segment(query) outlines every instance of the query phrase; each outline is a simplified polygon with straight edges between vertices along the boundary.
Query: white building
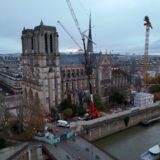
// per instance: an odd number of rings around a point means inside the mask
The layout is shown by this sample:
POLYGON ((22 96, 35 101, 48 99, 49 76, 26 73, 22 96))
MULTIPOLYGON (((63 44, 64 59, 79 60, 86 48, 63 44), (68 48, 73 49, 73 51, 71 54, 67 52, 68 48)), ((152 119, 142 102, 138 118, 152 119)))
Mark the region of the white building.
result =
POLYGON ((137 107, 141 107, 148 106, 152 104, 153 104, 154 96, 155 95, 147 93, 141 92, 137 93, 136 93, 134 97, 134 106, 137 107))

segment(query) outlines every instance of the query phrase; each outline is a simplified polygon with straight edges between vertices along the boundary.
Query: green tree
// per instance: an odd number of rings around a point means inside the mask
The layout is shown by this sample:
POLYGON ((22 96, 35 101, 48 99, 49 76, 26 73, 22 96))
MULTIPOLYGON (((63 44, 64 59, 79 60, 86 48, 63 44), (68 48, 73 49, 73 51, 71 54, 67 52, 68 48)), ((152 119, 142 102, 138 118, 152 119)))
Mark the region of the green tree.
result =
POLYGON ((64 99, 60 104, 58 108, 61 113, 62 110, 62 113, 65 109, 70 108, 72 107, 72 103, 70 99, 64 99))
POLYGON ((73 114, 73 110, 71 108, 67 108, 63 111, 63 115, 65 119, 66 119, 70 118, 73 114))
POLYGON ((59 112, 63 113, 64 111, 65 110, 69 108, 72 109, 72 115, 79 115, 79 111, 80 113, 82 111, 83 112, 80 108, 82 108, 76 105, 77 104, 72 104, 71 100, 70 99, 66 99, 62 101, 59 106, 58 109, 59 112))
POLYGON ((97 93, 93 95, 95 108, 101 111, 103 111, 104 110, 104 106, 101 99, 100 95, 97 93))
POLYGON ((5 147, 6 147, 6 143, 5 139, 1 138, 0 139, 0 149, 1 149, 5 147))
POLYGON ((126 98, 124 94, 121 92, 123 91, 121 91, 116 88, 111 88, 109 102, 112 104, 121 104, 125 102, 126 98))
POLYGON ((77 107, 77 111, 76 112, 77 116, 84 116, 86 112, 86 110, 82 107, 77 107))
POLYGON ((149 87, 149 92, 153 93, 160 92, 160 85, 151 85, 153 86, 149 87))

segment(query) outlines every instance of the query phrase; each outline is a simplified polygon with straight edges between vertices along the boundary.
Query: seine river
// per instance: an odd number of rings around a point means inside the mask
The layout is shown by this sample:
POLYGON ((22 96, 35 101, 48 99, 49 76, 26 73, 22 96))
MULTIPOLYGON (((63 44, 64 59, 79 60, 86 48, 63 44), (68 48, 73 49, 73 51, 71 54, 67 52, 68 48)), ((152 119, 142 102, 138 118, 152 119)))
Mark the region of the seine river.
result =
POLYGON ((120 160, 139 160, 140 154, 144 152, 149 148, 156 144, 160 143, 160 122, 156 123, 145 127, 143 126, 136 126, 123 131, 104 138, 93 143, 97 145, 97 146, 110 153, 120 160))

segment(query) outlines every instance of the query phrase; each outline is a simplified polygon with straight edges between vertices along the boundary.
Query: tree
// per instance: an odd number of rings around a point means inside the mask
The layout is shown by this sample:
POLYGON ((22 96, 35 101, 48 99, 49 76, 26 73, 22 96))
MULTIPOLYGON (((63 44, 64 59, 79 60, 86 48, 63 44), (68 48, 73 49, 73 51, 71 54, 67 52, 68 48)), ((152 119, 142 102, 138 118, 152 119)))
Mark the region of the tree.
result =
POLYGON ((104 109, 104 106, 101 99, 100 95, 97 93, 95 95, 94 93, 93 99, 94 97, 94 102, 95 108, 101 111, 105 110, 104 109))
POLYGON ((77 111, 76 112, 77 116, 84 116, 86 112, 86 110, 82 107, 77 107, 77 111))
POLYGON ((0 138, 0 149, 1 149, 5 147, 6 147, 6 140, 2 138, 0 138))
POLYGON ((157 83, 160 84, 160 76, 159 74, 156 78, 157 83))
POLYGON ((80 113, 78 112, 82 110, 78 109, 83 107, 76 106, 78 105, 72 103, 70 99, 66 99, 64 100, 60 103, 60 104, 58 108, 59 110, 59 112, 63 112, 67 109, 72 109, 72 115, 76 115, 80 113))
POLYGON ((0 98, 0 128, 3 128, 7 125, 8 121, 8 115, 9 117, 8 111, 7 104, 6 104, 4 96, 1 95, 0 98))
POLYGON ((69 99, 64 99, 60 104, 58 108, 60 112, 61 112, 68 108, 71 108, 72 104, 71 100, 69 99))
POLYGON ((160 92, 160 85, 151 85, 153 86, 149 87, 149 92, 153 93, 160 92))
POLYGON ((66 119, 70 118, 73 114, 73 112, 71 108, 68 108, 64 110, 63 113, 64 118, 66 119))
POLYGON ((157 78, 155 77, 150 76, 148 77, 144 77, 143 80, 146 84, 153 84, 157 83, 157 78))
POLYGON ((113 104, 121 104, 125 102, 126 98, 124 94, 119 90, 116 88, 111 88, 109 102, 113 104))
POLYGON ((44 114, 41 104, 39 103, 40 102, 35 100, 31 103, 24 101, 23 102, 22 106, 18 108, 20 109, 19 111, 21 116, 18 117, 20 118, 19 120, 23 121, 22 123, 23 127, 23 131, 22 129, 20 135, 19 134, 20 139, 27 140, 33 138, 33 137, 36 133, 38 131, 43 131, 44 129, 44 123, 43 112, 44 114))

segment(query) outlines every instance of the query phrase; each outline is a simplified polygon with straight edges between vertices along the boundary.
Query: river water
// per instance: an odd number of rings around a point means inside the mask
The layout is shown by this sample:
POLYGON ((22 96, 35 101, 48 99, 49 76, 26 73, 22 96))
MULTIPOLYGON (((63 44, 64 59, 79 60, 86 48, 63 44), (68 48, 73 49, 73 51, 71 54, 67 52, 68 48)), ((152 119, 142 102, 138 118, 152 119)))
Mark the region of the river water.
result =
POLYGON ((94 144, 106 151, 110 153, 120 160, 139 160, 140 154, 144 152, 154 145, 159 143, 160 145, 160 122, 147 126, 136 126, 120 132, 104 138, 94 142, 94 144))

